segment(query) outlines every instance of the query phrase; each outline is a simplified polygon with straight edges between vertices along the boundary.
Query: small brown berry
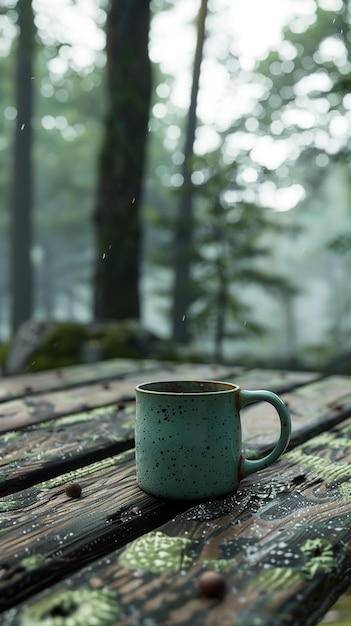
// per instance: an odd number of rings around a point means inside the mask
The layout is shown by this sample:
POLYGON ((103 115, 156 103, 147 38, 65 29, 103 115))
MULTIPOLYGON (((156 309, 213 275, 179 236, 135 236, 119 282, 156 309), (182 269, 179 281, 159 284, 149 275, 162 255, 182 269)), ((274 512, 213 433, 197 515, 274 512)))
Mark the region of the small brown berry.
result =
POLYGON ((68 483, 65 488, 65 492, 68 497, 73 498, 79 498, 81 494, 82 490, 81 486, 77 483, 68 483))
POLYGON ((220 573, 213 571, 207 571, 200 576, 198 583, 199 588, 202 594, 208 597, 219 597, 225 592, 226 582, 224 578, 220 573))

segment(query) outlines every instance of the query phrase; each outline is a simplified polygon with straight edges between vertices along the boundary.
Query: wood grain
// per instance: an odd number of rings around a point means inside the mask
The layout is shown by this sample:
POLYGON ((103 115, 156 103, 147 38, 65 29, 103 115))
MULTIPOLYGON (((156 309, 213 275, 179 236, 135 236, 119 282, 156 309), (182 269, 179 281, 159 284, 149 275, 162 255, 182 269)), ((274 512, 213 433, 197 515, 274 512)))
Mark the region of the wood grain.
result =
MULTIPOLYGON (((0 402, 22 397, 35 393, 52 391, 82 385, 121 378, 125 378, 135 373, 145 372, 146 375, 162 371, 177 371, 181 375, 193 372, 196 377, 205 377, 209 375, 217 379, 238 374, 244 368, 234 365, 202 364, 178 363, 165 361, 126 359, 114 359, 87 365, 81 365, 35 373, 31 373, 15 376, 0 378, 0 402)), ((318 374, 307 372, 296 372, 268 370, 257 370, 250 370, 254 380, 259 380, 260 376, 266 379, 266 371, 270 379, 274 378, 281 391, 294 385, 302 384, 316 378, 318 374)))
MULTIPOLYGON (((136 371, 124 362, 114 369, 99 365, 95 378, 91 368, 65 370, 63 375, 45 375, 28 390, 21 381, 11 380, 0 405, 0 519, 1 562, 0 567, 0 609, 4 626, 26 626, 30 621, 30 607, 44 608, 45 626, 53 626, 57 616, 68 617, 75 610, 74 625, 96 623, 95 617, 79 621, 79 603, 93 610, 93 597, 113 603, 107 611, 119 611, 108 623, 137 626, 189 624, 213 626, 217 624, 312 626, 349 583, 351 576, 351 478, 350 474, 351 386, 349 377, 337 377, 321 380, 317 374, 255 370, 243 371, 236 367, 195 364, 138 364, 136 371), (293 422, 293 437, 290 452, 271 467, 244 480, 235 495, 199 504, 163 501, 140 491, 135 482, 134 449, 135 385, 146 380, 191 379, 230 380, 248 389, 265 388, 278 392, 289 405, 293 422), (197 587, 200 573, 209 569, 221 570, 226 581, 226 595, 217 599, 204 598, 197 587), (71 499, 64 494, 65 483, 78 480, 83 489, 81 498, 71 499), (54 593, 74 594, 74 601, 61 606, 54 593)), ((255 456, 270 448, 277 435, 277 416, 269 404, 261 403, 241 411, 246 448, 255 456)))
MULTIPOLYGON (((0 433, 16 430, 53 419, 79 412, 91 410, 98 407, 104 407, 135 398, 135 386, 145 381, 145 372, 140 372, 129 376, 127 380, 113 379, 70 387, 64 387, 56 391, 32 393, 24 397, 0 403, 0 433)), ((223 368, 213 365, 204 365, 192 364, 169 368, 165 365, 161 370, 156 370, 153 374, 153 380, 197 379, 227 379, 232 380, 235 376, 235 382, 243 387, 258 388, 265 386, 274 391, 280 393, 315 378, 316 375, 284 372, 279 373, 270 371, 262 372, 255 371, 238 374, 231 368, 223 368)))
MULTIPOLYGON (((116 400, 113 404, 37 423, 17 431, 11 431, 0 436, 0 446, 2 450, 0 461, 0 496, 26 488, 45 478, 49 478, 110 456, 134 446, 135 403, 134 398, 129 401, 116 400)), ((334 377, 326 381, 316 381, 282 396, 289 406, 291 412, 293 429, 291 447, 315 434, 341 421, 351 414, 350 380, 343 377, 334 377)), ((245 453, 249 456, 259 455, 271 448, 277 438, 279 424, 276 412, 266 402, 242 410, 242 424, 245 453)), ((244 386, 255 386, 255 382, 271 389, 279 381, 269 378, 270 372, 261 373, 258 381, 254 379, 254 375, 249 372, 238 375, 236 379, 244 386)), ((118 381, 116 396, 120 398, 125 397, 125 381, 118 381)))
MULTIPOLYGON (((171 626, 181 624, 213 626, 217 624, 246 626, 255 624, 285 626, 314 625, 351 581, 351 441, 351 419, 327 433, 323 433, 302 444, 273 466, 244 480, 236 493, 225 498, 198 504, 176 515, 169 509, 169 520, 161 526, 157 514, 143 532, 145 496, 132 488, 128 452, 120 468, 128 488, 119 483, 120 488, 113 503, 107 498, 98 498, 94 508, 94 482, 85 487, 86 501, 64 502, 62 494, 47 498, 43 508, 49 522, 42 526, 47 530, 58 514, 61 531, 55 525, 51 531, 61 537, 43 545, 52 547, 41 566, 12 571, 12 577, 3 578, 0 594, 2 610, 21 601, 65 575, 68 579, 2 615, 5 626, 19 626, 29 607, 45 599, 49 602, 56 590, 108 589, 114 593, 119 605, 118 619, 110 623, 128 626, 151 623, 171 626), (203 598, 198 587, 199 574, 209 569, 221 570, 226 581, 226 593, 221 599, 203 598), (100 532, 102 518, 106 522, 106 514, 121 522, 121 503, 118 496, 122 496, 122 512, 127 511, 125 525, 117 522, 114 536, 109 536, 108 555, 96 562, 101 553, 100 532), (141 537, 135 541, 130 509, 125 509, 130 498, 139 504, 142 513, 137 515, 141 537), (70 569, 76 567, 78 559, 81 571, 70 576, 70 569), (67 512, 77 506, 74 517, 67 512), (79 520, 85 525, 78 531, 79 520), (114 517, 115 505, 120 512, 114 517), (95 562, 83 568, 89 560, 95 562)), ((20 525, 7 540, 8 526, 5 532, 9 559, 13 558, 13 543, 19 541, 18 561, 25 554, 36 555, 40 550, 40 542, 35 539, 28 545, 22 538, 25 521, 29 530, 32 518, 22 519, 23 515, 34 515, 37 504, 22 503, 23 508, 10 511, 20 525)), ((110 498, 116 483, 110 483, 110 498)), ((156 498, 148 503, 154 508, 156 498)))
POLYGON ((142 368, 136 372, 128 374, 128 378, 119 376, 110 379, 97 382, 95 380, 77 385, 61 385, 59 389, 53 391, 29 392, 21 398, 14 399, 0 403, 0 434, 77 412, 85 411, 100 407, 105 407, 127 399, 135 399, 135 386, 143 382, 150 377, 156 380, 173 380, 180 377, 193 378, 210 378, 216 375, 226 376, 230 377, 235 375, 236 370, 231 367, 222 368, 212 365, 195 364, 174 366, 164 363, 154 371, 150 369, 146 371, 142 368))
POLYGON ((119 359, 114 359, 87 365, 81 365, 35 373, 31 373, 15 376, 3 377, 0 382, 0 402, 24 396, 43 391, 51 391, 63 388, 67 388, 91 382, 95 382, 124 377, 133 373, 143 371, 147 372, 160 368, 160 362, 151 360, 119 359))
MULTIPOLYGON (((351 378, 344 376, 332 376, 327 378, 313 381, 308 384, 295 388, 290 392, 281 394, 282 398, 288 407, 291 415, 292 425, 292 445, 294 446, 320 432, 327 430, 351 415, 351 378)), ((258 424, 264 425, 260 437, 260 447, 271 448, 275 440, 278 426, 278 419, 275 411, 266 404, 260 403, 250 407, 250 414, 243 414, 242 425, 244 441, 249 448, 256 448, 259 430, 258 424)), ((272 384, 270 389, 274 389, 272 384)))

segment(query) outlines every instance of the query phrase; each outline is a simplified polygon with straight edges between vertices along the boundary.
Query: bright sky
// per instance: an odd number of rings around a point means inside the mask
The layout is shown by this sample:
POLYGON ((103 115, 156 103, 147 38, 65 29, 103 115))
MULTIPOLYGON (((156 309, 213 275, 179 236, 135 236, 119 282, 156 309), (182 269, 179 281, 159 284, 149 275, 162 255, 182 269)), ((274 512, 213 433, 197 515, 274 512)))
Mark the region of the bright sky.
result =
MULTIPOLYGON (((198 153, 205 153, 218 146, 219 138, 215 129, 225 130, 233 120, 254 109, 256 102, 261 97, 260 86, 249 81, 243 84, 230 77, 225 67, 220 65, 217 60, 223 49, 223 57, 227 56, 228 39, 231 52, 239 57, 241 69, 251 71, 258 59, 264 58, 269 50, 277 48, 282 59, 290 64, 296 53, 294 46, 282 42, 282 30, 288 23, 293 33, 302 33, 316 21, 317 1, 321 8, 330 12, 330 21, 335 20, 333 13, 341 9, 343 0, 214 0, 210 1, 210 12, 208 23, 209 36, 206 43, 209 53, 203 62, 198 105, 198 114, 204 125, 198 129, 195 148, 198 153)), ((191 3, 186 0, 179 0, 172 13, 160 11, 153 21, 150 53, 153 60, 160 63, 163 70, 177 76, 174 89, 167 96, 176 106, 188 110, 191 83, 191 68, 195 46, 195 30, 191 23, 196 17, 200 3, 191 3)), ((308 129, 314 127, 321 112, 317 108, 323 106, 322 98, 316 105, 315 111, 296 109, 287 113, 291 119, 283 122, 289 125, 297 124, 302 129, 298 141, 273 136, 258 137, 252 132, 237 134, 232 138, 236 145, 228 146, 228 152, 234 157, 245 143, 253 160, 271 170, 278 170, 287 159, 298 157, 298 143, 312 140, 307 137, 308 129)), ((305 193, 303 187, 297 184, 277 189, 273 183, 267 181, 260 187, 260 200, 277 211, 288 211, 304 198, 305 193)), ((325 133, 319 138, 330 151, 340 149, 340 145, 348 135, 351 127, 351 118, 333 119, 329 131, 329 136, 325 133)), ((344 64, 344 72, 348 73, 351 69, 345 66, 346 50, 342 42, 331 36, 324 42, 319 51, 321 61, 332 60, 340 66, 344 64)), ((296 87, 296 94, 302 96, 314 89, 329 90, 331 81, 326 72, 321 72, 301 80, 296 87)), ((255 182, 256 171, 250 165, 242 173, 243 182, 255 182)), ((166 106, 157 105, 154 116, 162 118, 166 112, 166 106)))
MULTIPOLYGON (((267 50, 267 48, 279 44, 281 27, 288 21, 291 14, 291 0, 241 0, 213 0, 210 6, 213 21, 217 26, 218 35, 221 36, 221 30, 229 31, 235 41, 236 48, 242 53, 251 56, 259 56, 267 50)), ((192 4, 181 0, 172 12, 172 23, 176 24, 174 15, 180 27, 196 16, 199 4, 192 4)), ((167 16, 164 12, 155 18, 154 24, 163 22, 165 29, 162 44, 165 48, 165 42, 167 38, 167 27, 171 26, 170 21, 166 25, 167 16)), ((178 49, 178 54, 185 55, 185 51, 178 49)), ((167 54, 167 64, 170 60, 167 54)), ((157 33, 159 39, 161 33, 157 33)))
MULTIPOLYGON (((233 39, 233 50, 241 55, 241 64, 252 70, 255 58, 262 57, 269 48, 278 46, 281 39, 281 29, 290 20, 292 13, 292 0, 233 0, 213 0, 210 6, 214 15, 211 15, 211 41, 220 50, 224 32, 233 39)), ((185 0, 179 0, 172 11, 160 11, 153 21, 151 36, 150 54, 153 61, 160 62, 162 70, 178 75, 176 89, 172 95, 175 104, 184 108, 188 105, 189 93, 190 70, 193 58, 195 45, 195 31, 191 22, 197 15, 199 4, 185 0)), ((206 75, 209 86, 205 99, 209 106, 209 100, 217 90, 218 84, 222 87, 225 70, 221 71, 217 63, 214 67, 206 66, 206 75)), ((308 4, 310 0, 299 0, 308 4)))
MULTIPOLYGON (((228 42, 232 52, 239 56, 242 69, 253 70, 257 58, 263 58, 270 48, 279 48, 282 38, 282 27, 296 19, 309 19, 315 10, 315 0, 237 0, 212 0, 210 7, 211 12, 209 28, 210 36, 207 44, 214 53, 226 55, 228 42)), ((187 109, 191 84, 191 69, 195 46, 195 31, 191 23, 197 15, 199 3, 190 3, 186 0, 179 0, 172 13, 161 11, 153 20, 150 53, 152 60, 160 63, 162 71, 175 74, 177 78, 174 89, 168 97, 177 107, 187 109), (179 46, 179 32, 183 35, 179 46)), ((195 149, 200 153, 216 148, 220 139, 214 128, 225 129, 233 119, 239 117, 253 107, 260 94, 258 85, 248 83, 240 86, 240 94, 234 81, 228 75, 226 68, 222 66, 209 54, 202 67, 202 77, 198 105, 198 113, 204 124, 198 131, 195 149)), ((252 158, 271 169, 279 167, 290 154, 292 147, 288 141, 275 141, 270 137, 256 138, 251 153, 252 158)), ((290 210, 304 197, 304 191, 301 185, 294 185, 279 190, 272 184, 262 186, 260 196, 262 202, 277 210, 290 210)), ((243 182, 255 182, 256 173, 251 166, 242 173, 243 182)), ((159 106, 155 114, 162 118, 166 111, 159 106)), ((233 154, 237 151, 240 137, 236 136, 233 154)), ((241 138, 244 142, 249 140, 249 136, 243 133, 241 138)))
POLYGON ((52 64, 50 69, 57 74, 65 71, 69 61, 77 71, 94 63, 97 52, 104 50, 105 46, 105 37, 101 27, 105 20, 105 13, 97 7, 97 3, 93 0, 77 0, 73 3, 69 0, 59 0, 59 2, 50 0, 33 0, 33 4, 36 15, 36 25, 44 42, 50 44, 55 40, 69 43, 71 45, 62 48, 58 58, 52 64))
MULTIPOLYGON (((229 44, 232 53, 240 57, 240 65, 245 70, 253 70, 256 59, 263 58, 269 49, 278 48, 283 51, 281 30, 287 23, 297 33, 302 32, 315 20, 316 0, 209 0, 210 13, 208 23, 210 35, 206 43, 209 53, 203 64, 198 107, 199 116, 204 123, 198 134, 195 148, 199 153, 214 149, 219 141, 215 128, 225 129, 232 120, 252 109, 260 95, 258 85, 247 83, 240 86, 240 93, 234 80, 229 77, 225 67, 216 62, 215 55, 226 57, 229 44)), ((95 0, 57 0, 32 0, 37 17, 36 23, 44 42, 67 41, 70 45, 60 47, 59 56, 50 62, 49 67, 52 82, 66 70, 69 63, 79 71, 93 64, 97 53, 104 53, 105 39, 100 27, 104 20, 104 12, 99 9, 95 0)), ((195 47, 195 31, 194 23, 201 1, 177 0, 173 10, 162 10, 162 0, 158 0, 159 11, 153 19, 150 40, 150 55, 152 60, 161 64, 161 69, 176 76, 175 86, 171 93, 165 94, 165 104, 170 101, 176 106, 186 110, 189 103, 191 80, 191 70, 195 47)), ((259 163, 271 169, 279 167, 294 148, 289 141, 277 140, 270 137, 256 138, 256 144, 252 147, 251 156, 259 163)), ((295 185, 274 196, 272 187, 266 186, 264 193, 265 201, 277 210, 290 210, 303 196, 303 187, 295 185)), ((317 0, 323 10, 334 11, 341 8, 343 0, 317 0)), ((2 30, 9 37, 14 37, 14 29, 4 15, 0 17, 0 42, 2 30)), ((162 118, 166 112, 166 106, 161 104, 153 111, 156 117, 162 118)), ((168 142, 177 141, 177 127, 169 129, 168 142)), ((313 114, 306 110, 304 123, 313 125, 313 114)), ((343 128, 349 123, 343 119, 333 125, 343 128)), ((246 173, 247 183, 252 179, 253 173, 249 167, 246 173)), ((334 49, 330 53, 342 57, 344 51, 334 49)), ((0 47, 0 55, 6 53, 6 46, 4 42, 0 47)), ((242 140, 248 142, 248 136, 243 133, 242 140)), ((330 42, 330 49, 337 44, 330 42)), ((289 50, 285 52, 289 59, 289 50)))

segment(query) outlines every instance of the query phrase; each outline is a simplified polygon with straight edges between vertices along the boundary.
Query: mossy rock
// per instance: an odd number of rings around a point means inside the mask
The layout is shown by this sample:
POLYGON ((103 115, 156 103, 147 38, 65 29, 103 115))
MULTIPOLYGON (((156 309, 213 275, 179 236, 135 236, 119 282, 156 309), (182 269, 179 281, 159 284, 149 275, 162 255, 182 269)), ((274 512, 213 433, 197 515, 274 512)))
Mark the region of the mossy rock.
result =
POLYGON ((19 331, 13 341, 3 346, 2 357, 5 371, 9 375, 24 372, 35 372, 65 367, 85 363, 91 363, 101 360, 119 358, 161 358, 163 342, 151 332, 143 328, 138 320, 126 320, 87 324, 75 322, 41 323, 31 322, 19 331), (12 350, 12 367, 7 370, 12 350))
POLYGON ((123 320, 123 321, 86 325, 73 322, 58 323, 54 326, 43 336, 35 350, 27 360, 25 371, 40 371, 46 369, 60 368, 85 362, 89 345, 96 343, 100 348, 100 359, 129 358, 143 358, 154 356, 154 352, 159 340, 154 334, 146 330, 135 320, 123 320))
POLYGON ((125 320, 111 325, 107 325, 101 337, 104 345, 104 355, 106 359, 111 359, 120 357, 131 358, 141 358, 146 356, 150 353, 151 343, 154 338, 152 334, 142 328, 138 323, 133 320, 125 320))
POLYGON ((40 341, 37 347, 28 359, 25 367, 25 371, 32 372, 64 367, 76 364, 80 362, 80 354, 82 343, 87 339, 87 331, 84 325, 73 322, 65 322, 53 326, 43 337, 40 341))
POLYGON ((2 369, 5 365, 11 346, 11 342, 9 341, 0 345, 0 369, 2 369))
POLYGON ((72 322, 66 322, 55 325, 43 338, 38 349, 45 353, 50 351, 54 354, 67 356, 68 355, 78 355, 80 347, 83 341, 86 340, 88 334, 85 326, 81 324, 72 322))

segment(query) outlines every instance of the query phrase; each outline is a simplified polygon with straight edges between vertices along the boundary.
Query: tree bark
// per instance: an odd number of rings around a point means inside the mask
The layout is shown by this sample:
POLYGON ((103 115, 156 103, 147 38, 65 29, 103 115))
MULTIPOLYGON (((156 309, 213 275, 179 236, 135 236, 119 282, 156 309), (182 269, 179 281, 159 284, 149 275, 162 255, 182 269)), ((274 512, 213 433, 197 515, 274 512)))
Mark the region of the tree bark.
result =
POLYGON ((12 332, 14 333, 22 323, 30 319, 32 314, 33 288, 32 266, 30 257, 32 241, 32 227, 31 223, 32 203, 32 131, 31 127, 33 91, 32 86, 32 67, 34 51, 34 35, 35 31, 32 5, 30 0, 18 0, 17 7, 19 32, 17 48, 17 66, 15 84, 17 113, 14 146, 13 184, 12 205, 11 244, 12 313, 11 318, 12 332))
POLYGON ((94 289, 94 314, 97 319, 114 319, 139 318, 140 308, 138 287, 140 254, 140 223, 139 210, 145 159, 151 91, 151 68, 148 53, 148 41, 150 21, 150 0, 111 0, 107 23, 107 79, 109 99, 104 138, 100 156, 96 210, 94 216, 97 255, 95 268, 94 289))
POLYGON ((184 152, 182 193, 178 209, 177 221, 173 244, 175 259, 175 273, 173 289, 172 328, 172 336, 175 341, 184 342, 188 339, 189 328, 187 315, 191 301, 191 288, 190 279, 193 238, 193 202, 191 186, 192 161, 196 127, 196 114, 201 66, 205 36, 205 25, 208 0, 202 0, 198 17, 197 40, 193 68, 193 74, 191 94, 187 123, 187 128, 184 152))
POLYGON ((214 348, 214 357, 216 362, 221 362, 223 359, 223 345, 226 329, 226 321, 228 302, 228 281, 225 263, 219 255, 216 262, 217 270, 218 283, 217 298, 217 308, 215 312, 215 325, 214 348))

